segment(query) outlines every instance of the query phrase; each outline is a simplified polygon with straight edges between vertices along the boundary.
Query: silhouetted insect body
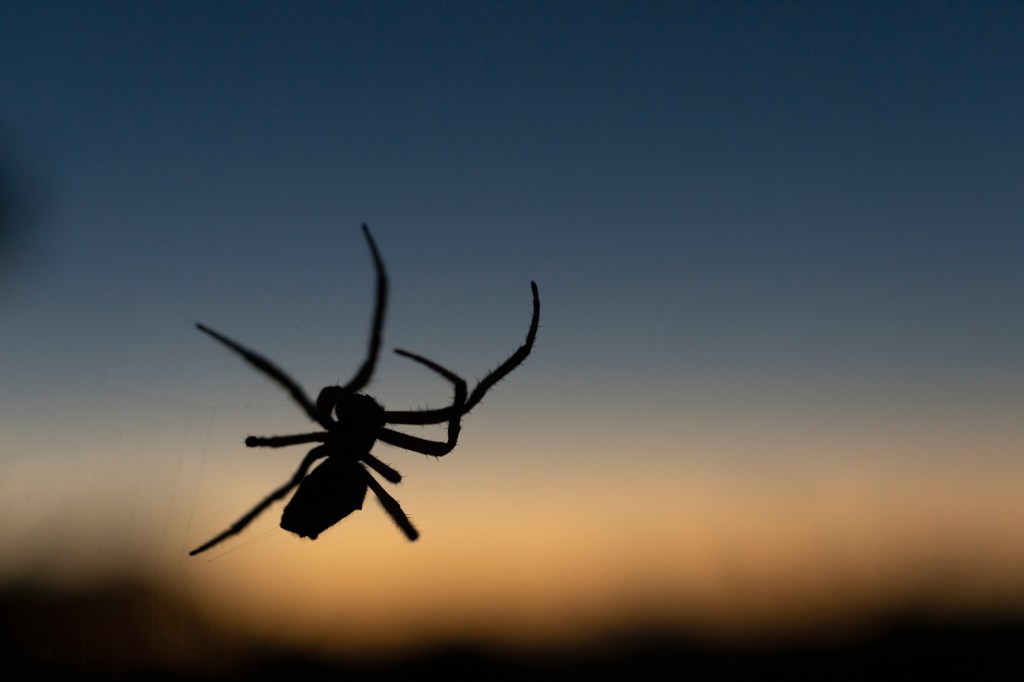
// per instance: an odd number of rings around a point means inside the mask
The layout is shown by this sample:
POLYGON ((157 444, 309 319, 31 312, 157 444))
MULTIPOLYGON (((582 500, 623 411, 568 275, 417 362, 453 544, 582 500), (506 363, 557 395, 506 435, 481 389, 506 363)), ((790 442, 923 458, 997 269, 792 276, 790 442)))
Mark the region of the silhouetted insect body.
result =
POLYGON ((478 382, 471 394, 467 395, 466 382, 448 369, 424 357, 400 349, 395 352, 429 368, 450 382, 455 390, 452 404, 444 408, 388 411, 370 396, 360 393, 371 378, 379 353, 388 285, 384 265, 367 226, 362 228, 371 251, 377 275, 376 297, 368 353, 361 367, 347 384, 322 388, 314 404, 295 381, 264 357, 199 323, 198 328, 243 357, 247 362, 281 386, 322 431, 285 436, 249 436, 244 443, 249 447, 279 447, 315 443, 289 481, 271 493, 228 529, 189 553, 195 555, 238 533, 270 505, 298 488, 282 514, 281 527, 302 537, 316 539, 320 533, 362 507, 368 489, 374 493, 384 509, 410 541, 419 535, 399 504, 372 475, 371 469, 390 483, 401 482, 401 474, 369 452, 377 441, 438 458, 450 452, 457 444, 462 416, 470 411, 492 386, 523 362, 533 347, 539 322, 539 296, 536 284, 532 282, 533 313, 526 340, 509 358, 478 382), (438 442, 394 430, 387 425, 427 425, 447 423, 447 439, 438 442), (319 459, 325 460, 313 469, 319 459))
POLYGON ((368 473, 358 461, 332 456, 327 458, 308 475, 304 479, 283 511, 280 526, 302 537, 316 539, 321 532, 334 525, 353 512, 362 508, 368 486, 366 480, 368 473))

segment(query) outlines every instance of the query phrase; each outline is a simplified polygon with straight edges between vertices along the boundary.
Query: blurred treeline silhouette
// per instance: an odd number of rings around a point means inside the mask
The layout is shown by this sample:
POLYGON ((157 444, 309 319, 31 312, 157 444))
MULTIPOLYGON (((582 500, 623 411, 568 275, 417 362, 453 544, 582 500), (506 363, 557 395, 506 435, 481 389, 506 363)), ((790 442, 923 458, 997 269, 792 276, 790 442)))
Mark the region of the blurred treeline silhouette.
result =
POLYGON ((659 630, 611 633, 587 646, 564 651, 532 652, 498 651, 470 642, 455 642, 431 649, 354 659, 290 650, 267 642, 255 641, 206 621, 183 598, 134 580, 76 589, 47 588, 23 579, 0 588, 0 675, 5 679, 87 680, 96 679, 196 680, 333 679, 386 681, 404 679, 486 680, 653 679, 669 673, 704 679, 745 679, 779 676, 789 679, 885 679, 902 669, 916 678, 1008 679, 1006 673, 1018 667, 1024 634, 1024 619, 997 617, 940 621, 893 617, 857 634, 772 645, 755 642, 731 645, 659 630))

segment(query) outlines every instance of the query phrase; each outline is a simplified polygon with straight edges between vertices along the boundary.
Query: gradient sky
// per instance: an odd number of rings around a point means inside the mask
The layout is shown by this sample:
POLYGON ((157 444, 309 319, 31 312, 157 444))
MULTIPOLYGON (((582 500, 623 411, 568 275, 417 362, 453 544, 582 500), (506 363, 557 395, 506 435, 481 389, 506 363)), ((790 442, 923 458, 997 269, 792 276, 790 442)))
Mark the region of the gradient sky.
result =
MULTIPOLYGON (((722 633, 773 633, 907 609, 925 612, 1024 611, 1024 419, 1024 87, 1024 7, 1019 3, 684 3, 365 3, 7 2, 0 4, 0 159, 16 208, 0 236, 0 577, 82 584, 128 574, 169 586, 222 621, 307 647, 387 647, 469 634, 508 645, 567 642, 625 621, 722 633), (408 544, 374 502, 312 543, 278 529, 279 507, 207 556, 185 557, 289 476, 304 450, 246 451, 242 436, 306 432, 310 424, 281 390, 193 327, 200 320, 274 359, 310 391, 347 379, 364 357, 373 293, 372 264, 358 226, 369 223, 392 279, 384 344, 419 352, 475 379, 520 344, 530 319, 530 279, 539 283, 543 318, 534 354, 466 418, 459 448, 441 461, 379 446, 374 450, 407 477, 395 492, 423 534, 408 544)), ((449 399, 446 382, 388 351, 369 390, 390 408, 438 405, 449 399)))

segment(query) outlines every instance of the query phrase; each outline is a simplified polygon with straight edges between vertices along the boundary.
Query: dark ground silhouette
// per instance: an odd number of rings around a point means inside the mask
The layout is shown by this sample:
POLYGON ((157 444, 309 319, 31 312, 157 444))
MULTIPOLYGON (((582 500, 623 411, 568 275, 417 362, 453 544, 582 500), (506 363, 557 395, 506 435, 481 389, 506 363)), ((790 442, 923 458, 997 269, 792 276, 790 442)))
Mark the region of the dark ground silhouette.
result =
POLYGON ((0 679, 14 680, 346 680, 386 682, 411 679, 490 680, 760 679, 770 676, 785 679, 1016 679, 1024 659, 1024 615, 938 622, 915 618, 892 618, 864 635, 826 644, 805 642, 771 647, 728 647, 664 632, 611 633, 588 648, 529 656, 495 652, 483 646, 461 643, 408 654, 358 660, 332 660, 231 634, 204 621, 181 599, 138 582, 126 582, 89 589, 71 590, 45 589, 26 583, 8 585, 0 594, 0 679))

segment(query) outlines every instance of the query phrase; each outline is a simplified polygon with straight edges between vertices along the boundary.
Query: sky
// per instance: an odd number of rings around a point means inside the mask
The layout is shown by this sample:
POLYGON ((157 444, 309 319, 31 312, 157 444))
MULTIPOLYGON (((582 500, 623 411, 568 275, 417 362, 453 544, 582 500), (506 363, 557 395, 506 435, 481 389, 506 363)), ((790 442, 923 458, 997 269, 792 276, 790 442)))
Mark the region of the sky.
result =
POLYGON ((224 626, 293 646, 340 652, 411 648, 451 638, 477 638, 506 647, 558 647, 619 626, 656 626, 720 637, 776 637, 865 622, 891 614, 1024 613, 1024 458, 1024 230, 1024 88, 1024 7, 1020 3, 496 2, 7 2, 0 5, 0 174, 5 207, 0 234, 0 581, 89 586, 128 576, 168 590, 224 626), (269 357, 311 392, 348 380, 365 357, 375 279, 362 223, 379 245, 391 285, 381 360, 368 392, 393 409, 447 404, 450 385, 390 350, 407 347, 475 381, 520 345, 530 322, 530 280, 539 286, 542 320, 533 354, 465 418, 458 448, 439 461, 379 444, 372 451, 406 476, 393 491, 423 535, 409 544, 374 501, 312 543, 278 528, 280 505, 207 555, 186 556, 292 475, 304 449, 246 450, 243 437, 308 432, 309 421, 280 388, 194 328, 201 321, 269 357))

